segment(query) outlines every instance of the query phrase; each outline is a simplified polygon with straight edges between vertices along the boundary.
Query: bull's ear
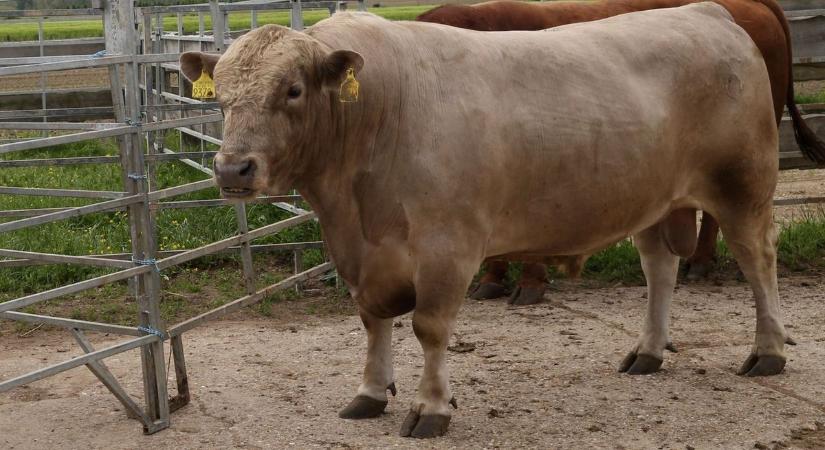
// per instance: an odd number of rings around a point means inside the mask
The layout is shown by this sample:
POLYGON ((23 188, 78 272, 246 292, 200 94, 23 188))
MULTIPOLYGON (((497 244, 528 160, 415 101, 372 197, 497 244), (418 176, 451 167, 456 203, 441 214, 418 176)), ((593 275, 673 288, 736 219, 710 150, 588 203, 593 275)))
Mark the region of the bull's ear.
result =
POLYGON ((180 57, 180 61, 181 71, 188 80, 193 81, 197 80, 200 76, 202 71, 206 71, 209 76, 213 77, 214 68, 220 57, 220 55, 197 52, 185 52, 180 57))
POLYGON ((356 52, 348 50, 336 50, 327 55, 322 63, 321 72, 323 87, 338 89, 345 78, 347 69, 352 68, 356 74, 361 70, 364 64, 364 60, 362 56, 356 52))

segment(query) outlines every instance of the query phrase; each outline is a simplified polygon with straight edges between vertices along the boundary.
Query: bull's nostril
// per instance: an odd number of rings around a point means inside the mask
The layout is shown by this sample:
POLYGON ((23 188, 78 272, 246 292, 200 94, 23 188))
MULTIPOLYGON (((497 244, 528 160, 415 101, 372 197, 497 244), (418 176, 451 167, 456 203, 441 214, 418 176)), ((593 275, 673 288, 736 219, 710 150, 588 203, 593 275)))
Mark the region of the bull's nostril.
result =
POLYGON ((244 163, 243 164, 239 172, 239 175, 245 177, 253 174, 256 168, 255 162, 253 160, 249 160, 244 163))

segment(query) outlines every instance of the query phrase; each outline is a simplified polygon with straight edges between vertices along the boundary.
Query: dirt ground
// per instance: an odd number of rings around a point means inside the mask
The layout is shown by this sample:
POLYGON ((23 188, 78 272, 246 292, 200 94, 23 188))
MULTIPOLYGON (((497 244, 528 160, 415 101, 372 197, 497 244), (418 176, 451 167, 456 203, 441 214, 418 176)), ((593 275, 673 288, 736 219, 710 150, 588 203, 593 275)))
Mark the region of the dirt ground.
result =
MULTIPOLYGON (((799 345, 789 348, 786 372, 776 377, 754 379, 735 376, 735 370, 748 354, 755 322, 751 293, 746 285, 735 281, 682 285, 676 291, 672 316, 672 337, 680 353, 668 354, 661 373, 634 377, 616 373, 616 366, 637 336, 646 303, 644 287, 590 287, 574 282, 556 282, 541 305, 512 308, 501 301, 467 301, 460 317, 453 343, 463 343, 464 352, 449 353, 452 386, 459 405, 446 438, 423 442, 397 437, 397 431, 413 396, 422 365, 422 356, 407 315, 397 320, 394 338, 397 396, 391 400, 384 417, 363 421, 338 420, 336 413, 356 392, 364 359, 365 337, 353 307, 337 304, 337 312, 306 316, 304 302, 320 304, 334 300, 312 299, 278 304, 272 320, 242 320, 242 315, 186 334, 185 343, 193 394, 192 403, 173 415, 171 428, 152 436, 143 436, 137 422, 127 419, 120 405, 83 367, 0 395, 0 448, 15 449, 66 447, 103 448, 434 448, 697 448, 825 448, 825 293, 825 281, 820 274, 781 279, 781 289, 786 323, 799 345)), ((66 334, 48 332, 23 339, 13 336, 0 339, 0 380, 79 354, 66 334)), ((137 353, 133 351, 108 359, 107 364, 135 398, 141 398, 137 353)), ((114 339, 94 334, 94 344, 100 348, 114 339)))

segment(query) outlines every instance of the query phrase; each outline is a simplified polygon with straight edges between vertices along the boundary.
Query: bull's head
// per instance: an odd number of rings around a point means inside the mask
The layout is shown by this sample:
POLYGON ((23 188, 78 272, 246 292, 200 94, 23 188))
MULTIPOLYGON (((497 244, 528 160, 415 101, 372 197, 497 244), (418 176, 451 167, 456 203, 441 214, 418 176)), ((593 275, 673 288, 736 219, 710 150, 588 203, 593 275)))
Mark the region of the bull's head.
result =
POLYGON ((350 68, 357 73, 363 65, 363 58, 357 53, 347 50, 331 50, 310 36, 276 25, 268 25, 254 30, 237 39, 222 56, 194 52, 184 53, 180 59, 182 72, 190 80, 196 80, 204 70, 215 80, 217 97, 225 118, 223 144, 214 162, 215 177, 224 198, 249 199, 260 193, 277 194, 286 192, 300 176, 309 171, 322 135, 333 125, 330 114, 336 102, 339 88, 350 68))

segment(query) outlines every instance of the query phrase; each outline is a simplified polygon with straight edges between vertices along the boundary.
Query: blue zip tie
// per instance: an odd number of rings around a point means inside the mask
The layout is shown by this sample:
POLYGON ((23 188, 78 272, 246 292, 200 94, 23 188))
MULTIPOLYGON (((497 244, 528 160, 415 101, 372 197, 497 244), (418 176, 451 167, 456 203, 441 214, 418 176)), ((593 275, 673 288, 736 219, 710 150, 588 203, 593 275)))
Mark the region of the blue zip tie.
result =
POLYGON ((100 58, 106 56, 107 53, 106 50, 102 50, 90 55, 90 58, 100 58))
POLYGON ((152 258, 153 259, 140 260, 142 259, 137 259, 133 257, 132 262, 139 265, 148 266, 153 266, 155 270, 159 272, 159 268, 157 266, 157 260, 152 258))
POLYGON ((162 331, 146 326, 138 326, 137 329, 142 332, 146 333, 150 335, 154 335, 162 339, 166 338, 164 333, 162 331))
POLYGON ((149 175, 145 174, 141 175, 133 173, 130 173, 126 175, 129 179, 136 180, 147 179, 149 175))

